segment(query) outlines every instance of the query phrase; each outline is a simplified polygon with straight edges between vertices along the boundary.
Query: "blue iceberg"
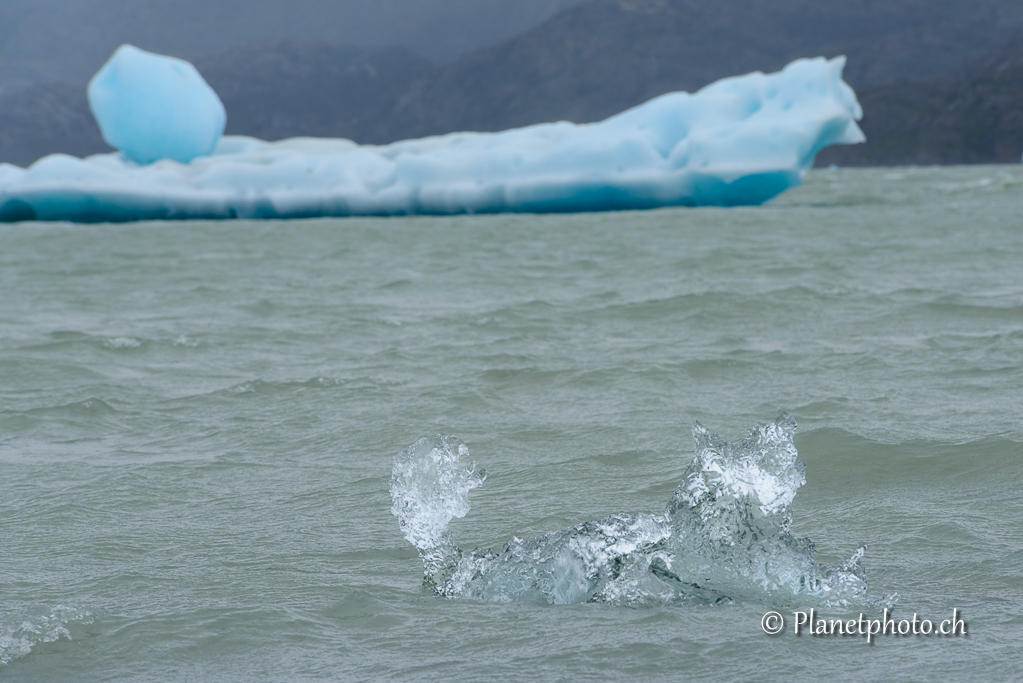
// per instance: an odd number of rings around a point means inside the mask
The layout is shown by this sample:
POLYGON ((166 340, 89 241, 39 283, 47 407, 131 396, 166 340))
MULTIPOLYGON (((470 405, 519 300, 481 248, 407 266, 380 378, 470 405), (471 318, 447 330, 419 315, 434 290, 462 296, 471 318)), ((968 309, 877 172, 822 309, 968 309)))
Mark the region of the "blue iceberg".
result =
POLYGON ((184 163, 213 152, 226 126, 226 112, 220 99, 191 63, 179 59, 150 53, 129 45, 122 45, 91 80, 87 90, 89 104, 105 141, 135 162, 146 164, 165 158, 184 163))
POLYGON ((339 139, 294 138, 273 143, 240 136, 223 136, 210 154, 182 163, 168 156, 152 163, 126 152, 76 158, 64 155, 47 156, 24 169, 0 163, 0 220, 123 221, 153 219, 284 218, 328 216, 591 211, 664 207, 757 205, 798 184, 820 150, 828 145, 859 143, 865 139, 856 122, 863 114, 853 91, 841 78, 845 59, 799 59, 774 74, 755 73, 723 79, 693 93, 668 93, 598 123, 555 122, 494 133, 464 132, 375 146, 339 139))

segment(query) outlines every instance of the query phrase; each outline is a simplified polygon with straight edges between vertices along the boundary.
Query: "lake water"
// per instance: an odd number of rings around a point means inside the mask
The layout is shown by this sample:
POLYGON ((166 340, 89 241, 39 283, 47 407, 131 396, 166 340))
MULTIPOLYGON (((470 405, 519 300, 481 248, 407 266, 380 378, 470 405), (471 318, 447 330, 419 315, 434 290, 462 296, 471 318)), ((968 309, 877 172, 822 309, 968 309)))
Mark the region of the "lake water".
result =
MULTIPOLYGON (((523 215, 82 225, 0 224, 0 679, 21 681, 732 680, 1019 680, 1023 599, 1023 166, 813 171, 803 186, 762 207, 539 216, 523 215), (693 455, 693 420, 733 441, 783 409, 794 417, 807 480, 792 505, 794 533, 814 540, 821 562, 840 564, 861 542, 871 594, 900 593, 895 618, 943 620, 960 610, 968 636, 795 636, 792 626, 773 638, 760 629, 768 604, 648 605, 497 603, 438 598, 422 587, 422 564, 390 513, 391 458, 421 436, 456 433, 490 476, 452 532, 463 548, 494 547, 618 512, 660 513, 693 455)), ((857 618, 862 608, 834 609, 826 617, 857 618)))

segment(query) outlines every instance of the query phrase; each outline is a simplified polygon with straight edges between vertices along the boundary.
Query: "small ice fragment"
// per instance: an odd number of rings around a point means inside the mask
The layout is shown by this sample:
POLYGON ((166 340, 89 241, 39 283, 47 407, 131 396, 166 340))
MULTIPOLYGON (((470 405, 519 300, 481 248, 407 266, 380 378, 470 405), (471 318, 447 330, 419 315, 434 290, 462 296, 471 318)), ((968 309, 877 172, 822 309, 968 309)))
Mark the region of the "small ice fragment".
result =
POLYGON ((469 510, 468 491, 482 485, 487 476, 485 470, 475 471, 475 462, 463 463, 460 459, 468 456, 468 449, 456 436, 437 435, 432 438, 421 438, 394 458, 390 491, 392 503, 391 511, 398 519, 400 528, 408 541, 416 547, 424 561, 424 573, 428 582, 452 562, 457 562, 460 553, 451 540, 448 525, 452 519, 464 517, 469 510))

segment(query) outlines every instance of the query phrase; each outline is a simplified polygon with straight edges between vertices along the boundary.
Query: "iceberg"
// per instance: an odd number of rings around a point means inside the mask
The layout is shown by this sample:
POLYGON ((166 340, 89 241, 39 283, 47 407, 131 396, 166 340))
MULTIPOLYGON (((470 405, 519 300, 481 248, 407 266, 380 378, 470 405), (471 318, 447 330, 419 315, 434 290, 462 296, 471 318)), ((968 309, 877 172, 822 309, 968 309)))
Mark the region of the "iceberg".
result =
POLYGON ((226 126, 226 112, 220 99, 191 63, 183 60, 147 52, 130 45, 122 45, 88 83, 87 94, 89 104, 105 141, 132 161, 144 164, 167 158, 183 163, 212 153, 226 126))
POLYGON ((881 598, 870 597, 860 561, 865 549, 860 546, 844 564, 832 567, 816 562, 813 542, 792 535, 790 506, 798 488, 805 483, 805 469, 792 440, 797 425, 783 412, 775 421, 757 424, 744 441, 732 445, 697 423, 693 427, 696 452, 662 514, 616 514, 527 540, 513 538, 499 554, 488 550, 463 551, 456 545, 448 526, 454 517, 464 517, 469 511, 468 491, 483 484, 487 473, 464 461, 469 449, 455 437, 443 435, 421 439, 395 457, 390 488, 392 509, 407 540, 417 548, 424 565, 424 584, 438 596, 501 602, 525 601, 558 604, 589 602, 629 605, 753 602, 783 608, 799 606, 843 607, 853 605, 881 609, 897 603, 897 592, 881 598))
POLYGON ((670 206, 727 206, 760 204, 799 183, 822 147, 866 140, 856 122, 863 114, 853 91, 841 78, 845 57, 798 59, 775 74, 752 73, 718 81, 694 93, 668 93, 597 123, 554 122, 494 133, 463 132, 373 146, 342 139, 294 138, 270 143, 242 136, 223 136, 210 154, 183 162, 169 153, 149 164, 150 153, 121 152, 80 159, 60 154, 44 157, 26 169, 0 163, 0 220, 126 221, 156 219, 286 218, 333 216, 586 211, 642 209, 670 206))

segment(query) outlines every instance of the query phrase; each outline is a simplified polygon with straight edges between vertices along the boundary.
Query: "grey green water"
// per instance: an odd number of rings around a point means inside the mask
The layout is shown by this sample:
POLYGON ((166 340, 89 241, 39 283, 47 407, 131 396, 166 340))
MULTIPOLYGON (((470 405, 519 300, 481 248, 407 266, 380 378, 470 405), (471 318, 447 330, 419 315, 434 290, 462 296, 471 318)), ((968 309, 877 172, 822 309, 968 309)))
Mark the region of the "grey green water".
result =
MULTIPOLYGON (((1023 166, 814 171, 804 186, 763 207, 566 215, 104 225, 22 224, 0 226, 0 679, 24 681, 730 680, 1017 680, 1023 665, 1023 503, 1023 166), (463 547, 494 547, 618 512, 661 512, 691 458, 694 419, 732 440, 782 409, 794 416, 807 482, 793 502, 794 532, 815 540, 819 559, 840 564, 860 542, 871 593, 900 592, 896 618, 946 619, 958 608, 969 626, 967 637, 822 637, 763 634, 761 604, 626 607, 483 602, 437 598, 421 587, 422 565, 388 510, 392 456, 420 437, 440 432, 459 435, 491 475, 452 530, 463 547)), ((857 617, 859 610, 834 609, 827 617, 857 617)))

